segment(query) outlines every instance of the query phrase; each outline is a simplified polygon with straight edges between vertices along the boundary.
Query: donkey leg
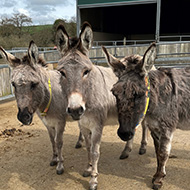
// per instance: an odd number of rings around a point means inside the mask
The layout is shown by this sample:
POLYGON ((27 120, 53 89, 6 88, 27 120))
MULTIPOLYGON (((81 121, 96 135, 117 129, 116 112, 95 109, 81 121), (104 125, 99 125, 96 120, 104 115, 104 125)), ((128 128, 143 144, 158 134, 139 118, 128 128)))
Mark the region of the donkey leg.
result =
POLYGON ((155 180, 156 175, 157 177, 159 162, 158 154, 159 148, 159 136, 156 134, 152 132, 151 131, 151 135, 153 139, 154 143, 155 150, 157 162, 157 170, 153 177, 152 182, 152 184, 155 180))
POLYGON ((62 151, 63 141, 63 134, 65 125, 65 123, 63 127, 63 123, 57 127, 56 132, 55 141, 58 152, 57 161, 57 165, 56 170, 58 175, 59 175, 63 174, 64 170, 63 161, 62 151))
POLYGON ((81 132, 82 131, 80 131, 77 143, 76 142, 75 148, 77 149, 82 147, 82 143, 84 140, 84 138, 81 132))
POLYGON ((139 150, 139 154, 142 155, 146 153, 147 142, 148 132, 148 128, 146 123, 145 120, 142 122, 142 136, 141 145, 139 150))
MULTIPOLYGON (((170 152, 171 148, 171 141, 173 136, 172 133, 171 134, 166 137, 167 136, 162 136, 159 141, 159 145, 156 149, 157 163, 157 171, 153 177, 153 181, 152 179, 153 185, 153 189, 157 190, 157 189, 161 188, 163 184, 163 180, 166 175, 165 167, 168 159, 169 157, 170 152)), ((156 147, 158 144, 158 142, 155 143, 157 144, 156 147)), ((169 132, 165 133, 168 134, 169 134, 169 132)), ((157 139, 156 141, 158 141, 157 139)))
POLYGON ((120 157, 120 159, 124 159, 128 158, 129 155, 132 150, 133 142, 133 137, 131 140, 127 141, 127 142, 124 149, 121 154, 120 157))
POLYGON ((50 163, 50 166, 54 166, 57 165, 57 155, 58 155, 55 143, 55 128, 54 127, 46 126, 48 131, 50 140, 52 145, 53 154, 52 159, 50 163))
POLYGON ((82 131, 81 129, 83 136, 84 134, 85 144, 86 142, 86 147, 88 155, 88 161, 87 166, 84 171, 83 173, 83 177, 87 177, 91 175, 92 169, 92 161, 90 152, 91 142, 91 133, 89 129, 83 128, 82 127, 82 131))
POLYGON ((90 187, 89 189, 91 190, 95 190, 97 189, 98 181, 98 164, 100 153, 99 149, 100 149, 101 138, 102 134, 102 130, 97 130, 99 131, 94 130, 92 133, 91 142, 92 143, 91 146, 92 165, 92 169, 91 178, 89 183, 90 187))

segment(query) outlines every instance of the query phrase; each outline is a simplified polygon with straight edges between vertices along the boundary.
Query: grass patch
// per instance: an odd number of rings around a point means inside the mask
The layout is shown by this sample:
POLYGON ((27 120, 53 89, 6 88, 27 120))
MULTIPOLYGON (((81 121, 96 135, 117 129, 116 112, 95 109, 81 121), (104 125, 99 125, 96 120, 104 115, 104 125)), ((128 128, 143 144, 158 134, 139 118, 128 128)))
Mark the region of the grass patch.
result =
POLYGON ((32 35, 32 34, 37 33, 41 31, 46 29, 47 30, 52 30, 53 25, 35 25, 33 26, 24 26, 23 28, 23 32, 26 32, 32 35))

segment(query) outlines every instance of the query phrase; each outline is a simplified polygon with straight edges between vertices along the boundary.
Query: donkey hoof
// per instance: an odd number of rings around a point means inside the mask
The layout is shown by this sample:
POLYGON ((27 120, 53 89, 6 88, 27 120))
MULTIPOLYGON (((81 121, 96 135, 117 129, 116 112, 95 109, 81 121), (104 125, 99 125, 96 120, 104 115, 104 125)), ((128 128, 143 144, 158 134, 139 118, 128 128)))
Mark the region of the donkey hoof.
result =
POLYGON ((120 154, 120 159, 125 159, 129 157, 129 154, 125 152, 122 152, 121 156, 120 154))
POLYGON ((162 186, 163 183, 161 181, 157 182, 156 181, 156 177, 153 177, 152 180, 153 185, 152 189, 157 190, 159 190, 162 186))
POLYGON ((57 165, 57 161, 51 161, 50 164, 50 166, 54 166, 57 165))
POLYGON ((64 173, 64 169, 63 168, 59 170, 56 170, 57 175, 60 175, 64 173))
POLYGON ((93 184, 95 185, 91 185, 89 189, 90 190, 97 190, 97 184, 93 184))
POLYGON ((139 154, 142 155, 146 153, 146 149, 139 149, 139 154))
POLYGON ((75 148, 78 149, 82 147, 82 144, 80 143, 76 143, 75 148))
POLYGON ((152 180, 152 184, 154 184, 155 179, 157 178, 153 177, 152 180))
POLYGON ((84 171, 83 176, 83 177, 87 177, 91 176, 91 172, 88 171, 84 171))
POLYGON ((154 184, 152 188, 152 189, 157 190, 158 190, 163 186, 159 184, 154 184))
POLYGON ((177 158, 177 156, 175 155, 169 155, 170 160, 172 158, 177 158))

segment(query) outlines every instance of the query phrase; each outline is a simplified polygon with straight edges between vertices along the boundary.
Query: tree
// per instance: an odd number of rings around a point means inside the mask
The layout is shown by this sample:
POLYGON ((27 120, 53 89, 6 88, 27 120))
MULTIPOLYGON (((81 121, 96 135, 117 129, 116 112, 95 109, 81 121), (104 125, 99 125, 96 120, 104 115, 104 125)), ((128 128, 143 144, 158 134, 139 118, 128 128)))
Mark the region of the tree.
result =
POLYGON ((68 27, 69 35, 72 36, 76 36, 77 27, 76 24, 76 17, 71 17, 70 21, 69 19, 68 27))
POLYGON ((68 33, 69 36, 72 37, 76 36, 76 17, 72 17, 69 21, 67 21, 63 19, 59 19, 55 20, 54 24, 53 25, 54 36, 55 36, 56 30, 59 24, 65 25, 64 26, 65 28, 68 33))
POLYGON ((9 37, 11 35, 16 34, 18 33, 18 29, 11 23, 9 18, 3 17, 2 17, 0 21, 0 35, 3 37, 9 37))
POLYGON ((26 15, 21 13, 14 13, 10 20, 12 23, 13 24, 17 27, 21 29, 19 30, 21 30, 23 26, 27 24, 32 23, 32 19, 26 15))
POLYGON ((19 38, 21 37, 22 33, 22 29, 24 25, 28 25, 28 24, 32 23, 32 19, 26 15, 21 13, 14 13, 13 15, 9 20, 9 22, 15 26, 15 27, 19 29, 19 33, 18 34, 19 38))

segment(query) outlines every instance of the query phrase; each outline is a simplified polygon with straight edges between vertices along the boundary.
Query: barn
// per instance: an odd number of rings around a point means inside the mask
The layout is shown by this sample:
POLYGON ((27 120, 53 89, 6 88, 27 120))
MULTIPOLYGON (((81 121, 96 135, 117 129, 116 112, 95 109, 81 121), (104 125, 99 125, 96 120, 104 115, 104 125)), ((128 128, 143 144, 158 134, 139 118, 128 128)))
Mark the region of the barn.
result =
POLYGON ((77 0, 77 31, 79 34, 80 27, 83 22, 88 21, 92 26, 94 33, 94 39, 98 41, 105 40, 123 40, 124 38, 127 40, 156 40, 157 42, 167 40, 174 41, 183 39, 184 40, 190 40, 189 36, 190 32, 190 28, 188 23, 190 2, 189 0, 182 0, 178 1, 170 0, 77 0))

